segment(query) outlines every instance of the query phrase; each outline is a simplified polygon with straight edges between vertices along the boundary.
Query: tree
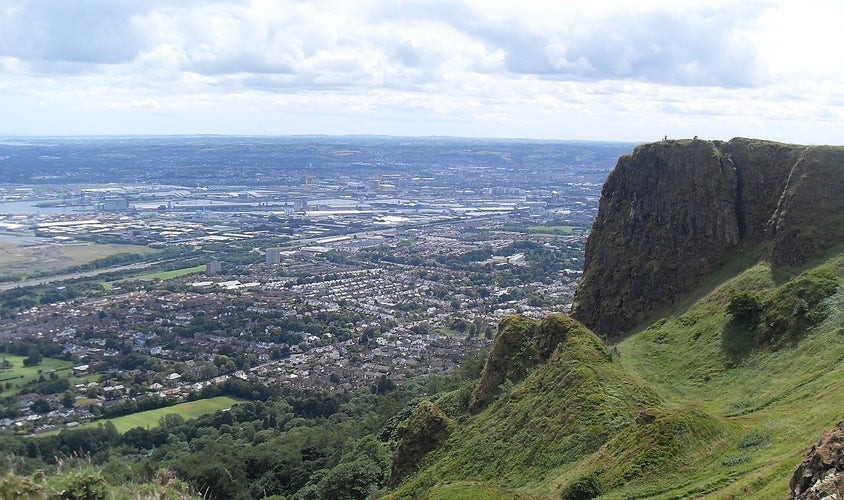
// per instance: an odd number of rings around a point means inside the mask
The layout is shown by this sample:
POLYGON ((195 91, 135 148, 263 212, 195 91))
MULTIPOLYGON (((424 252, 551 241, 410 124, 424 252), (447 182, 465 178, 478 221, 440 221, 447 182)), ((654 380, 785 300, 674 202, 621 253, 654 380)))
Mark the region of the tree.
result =
POLYGON ((63 394, 61 401, 62 405, 66 408, 71 408, 74 406, 75 402, 75 397, 72 392, 68 391, 63 394))
POLYGON ((33 366, 41 363, 43 357, 37 347, 31 347, 28 352, 28 357, 23 360, 24 366, 33 366))
POLYGON ((38 398, 31 404, 30 408, 33 412, 42 414, 47 413, 51 411, 51 406, 48 400, 42 398, 38 398))
POLYGON ((477 325, 473 323, 469 325, 468 331, 467 338, 471 339, 477 336, 477 325))
POLYGON ((377 394, 385 394, 390 391, 396 389, 396 384, 385 375, 381 375, 376 383, 373 387, 373 391, 377 394))
POLYGON ((330 470, 317 486, 319 497, 325 499, 347 499, 351 500, 358 499, 362 500, 368 496, 372 489, 376 488, 383 479, 384 472, 377 463, 368 458, 362 458, 351 462, 341 463, 330 470))

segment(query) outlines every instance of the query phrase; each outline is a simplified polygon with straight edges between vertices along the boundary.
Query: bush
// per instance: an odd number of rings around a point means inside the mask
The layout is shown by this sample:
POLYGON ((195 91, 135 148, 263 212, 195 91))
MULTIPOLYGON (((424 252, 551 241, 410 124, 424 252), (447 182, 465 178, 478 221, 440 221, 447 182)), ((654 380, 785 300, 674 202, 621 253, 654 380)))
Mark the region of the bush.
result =
POLYGON ((31 478, 17 475, 10 472, 5 472, 0 478, 0 498, 31 499, 44 498, 43 485, 43 478, 31 478))
POLYGON ((65 478, 64 488, 59 493, 59 497, 63 499, 72 500, 105 500, 108 495, 108 487, 106 481, 99 473, 88 470, 72 471, 65 478))
POLYGON ((561 494, 561 499, 566 500, 587 500, 601 496, 601 490, 599 485, 595 478, 591 476, 587 476, 579 479, 567 486, 561 494))
POLYGON ((766 302, 764 306, 764 329, 760 340, 764 343, 776 344, 783 340, 789 339, 796 340, 805 333, 807 329, 819 323, 825 319, 828 313, 828 309, 824 301, 836 292, 840 283, 840 277, 831 269, 823 268, 813 270, 800 275, 780 286, 766 302))
POLYGON ((342 463, 331 469, 317 485, 317 491, 320 498, 342 500, 364 499, 379 485, 385 475, 379 464, 368 458, 362 458, 352 462, 342 463))
POLYGON ((761 319, 764 308, 763 303, 757 294, 747 291, 742 291, 734 294, 731 298, 727 309, 734 323, 739 326, 748 329, 753 329, 758 325, 761 319))

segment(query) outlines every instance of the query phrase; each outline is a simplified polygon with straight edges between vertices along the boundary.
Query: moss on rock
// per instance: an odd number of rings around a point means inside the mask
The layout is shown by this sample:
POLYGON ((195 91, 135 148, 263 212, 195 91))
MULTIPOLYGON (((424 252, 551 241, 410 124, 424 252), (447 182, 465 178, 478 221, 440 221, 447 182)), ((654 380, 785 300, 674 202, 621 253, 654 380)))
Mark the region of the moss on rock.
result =
POLYGON ((470 413, 476 413, 486 407, 500 391, 502 384, 519 382, 524 379, 532 368, 548 360, 560 342, 565 341, 572 328, 583 328, 580 324, 563 314, 552 314, 540 321, 530 319, 523 316, 510 316, 501 321, 498 334, 495 339, 481 375, 481 379, 471 397, 469 409, 470 413))
POLYGON ((453 422, 433 403, 429 401, 423 401, 418 407, 415 413, 408 421, 403 435, 394 454, 390 484, 397 485, 406 476, 416 470, 425 455, 436 448, 448 438, 453 422))

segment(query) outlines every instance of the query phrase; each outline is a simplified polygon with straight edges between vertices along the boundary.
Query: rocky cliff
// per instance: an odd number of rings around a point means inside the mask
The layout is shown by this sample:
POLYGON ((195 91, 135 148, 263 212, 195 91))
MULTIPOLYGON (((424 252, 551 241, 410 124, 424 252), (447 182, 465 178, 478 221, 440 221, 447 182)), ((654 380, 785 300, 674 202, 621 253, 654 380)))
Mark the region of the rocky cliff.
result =
POLYGON ((791 493, 788 499, 809 500, 814 500, 839 498, 844 489, 844 420, 837 423, 834 429, 823 434, 817 444, 812 447, 807 456, 794 473, 789 485, 791 493))
POLYGON ((844 148, 820 146, 810 147, 738 138, 728 142, 695 140, 664 141, 638 146, 631 154, 621 157, 603 187, 598 214, 588 241, 584 273, 575 297, 571 315, 601 335, 615 338, 641 324, 662 308, 674 304, 737 253, 744 250, 754 251, 777 266, 799 265, 844 238, 844 148))

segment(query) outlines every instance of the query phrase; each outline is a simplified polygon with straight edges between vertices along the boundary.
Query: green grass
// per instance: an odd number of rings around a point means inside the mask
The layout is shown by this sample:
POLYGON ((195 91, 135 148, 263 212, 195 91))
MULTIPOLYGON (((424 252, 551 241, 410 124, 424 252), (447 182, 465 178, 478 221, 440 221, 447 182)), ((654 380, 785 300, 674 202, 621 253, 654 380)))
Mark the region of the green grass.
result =
POLYGON ((102 374, 93 373, 84 375, 68 377, 70 385, 74 386, 78 384, 88 384, 92 382, 99 382, 102 376, 102 374))
MULTIPOLYGON (((804 331, 796 342, 777 346, 761 345, 751 336, 739 356, 725 348, 725 334, 730 330, 726 308, 730 296, 737 291, 751 290, 780 303, 791 301, 783 294, 804 292, 806 280, 819 276, 828 277, 832 268, 840 275, 844 258, 835 258, 806 273, 792 277, 783 283, 776 282, 768 264, 758 264, 726 282, 685 310, 619 344, 621 363, 631 372, 638 374, 665 399, 677 404, 692 402, 734 428, 741 434, 724 453, 710 455, 729 482, 712 486, 712 494, 721 497, 738 496, 756 498, 785 497, 791 473, 820 434, 840 418, 844 400, 844 344, 840 327, 844 322, 844 293, 841 288, 824 302, 828 314, 819 324, 804 331)), ((667 482, 663 488, 676 494, 687 493, 708 483, 706 474, 688 476, 689 486, 677 488, 667 482)), ((633 494, 634 488, 628 488, 625 494, 633 494)))
MULTIPOLYGON (((76 427, 78 429, 95 427, 109 421, 113 423, 118 432, 123 433, 132 428, 138 427, 149 428, 156 427, 163 416, 170 414, 177 414, 188 420, 209 413, 228 408, 243 401, 243 400, 226 396, 217 397, 182 403, 163 408, 141 412, 119 417, 88 422, 76 427)), ((54 434, 60 432, 57 430, 43 435, 54 434)))
POLYGON ((109 282, 100 283, 106 291, 110 289, 115 285, 130 280, 152 280, 163 281, 188 275, 201 273, 205 271, 205 265, 199 265, 194 267, 165 271, 153 272, 109 282))
POLYGON ((429 499, 446 500, 516 500, 537 498, 524 493, 503 489, 491 484, 475 481, 461 481, 435 486, 429 490, 425 498, 429 499))
POLYGON ((535 225, 533 226, 529 226, 525 229, 528 233, 539 234, 572 234, 576 229, 582 232, 582 228, 574 226, 562 225, 535 225))
POLYGON ((163 271, 141 275, 134 279, 140 279, 167 280, 188 275, 200 273, 205 271, 205 265, 199 265, 191 267, 167 271, 163 271))
POLYGON ((27 383, 33 380, 37 380, 42 373, 46 376, 51 372, 58 372, 60 376, 69 374, 72 364, 70 361, 66 361, 50 358, 44 358, 40 364, 28 367, 24 366, 23 362, 26 357, 6 354, 0 354, 0 360, 4 359, 12 364, 12 368, 0 370, 0 384, 3 384, 4 392, 17 391, 27 383), (11 389, 4 389, 7 382, 11 383, 11 389))
POLYGON ((798 269, 773 271, 768 264, 745 261, 744 267, 701 288, 696 296, 608 350, 602 350, 589 335, 574 335, 561 344, 549 362, 534 368, 524 380, 502 384, 502 394, 485 411, 459 420, 447 444, 424 457, 421 470, 390 494, 394 498, 421 497, 470 498, 473 491, 486 496, 489 488, 502 488, 489 498, 525 496, 544 498, 576 497, 585 488, 600 488, 602 498, 786 498, 790 476, 820 435, 840 420, 844 401, 844 303, 844 257, 835 257, 798 269), (796 326, 786 342, 770 343, 754 334, 736 337, 727 310, 731 297, 744 290, 765 299, 770 316, 804 315, 811 320, 796 326))
MULTIPOLYGON (((540 322, 521 317, 504 323, 503 329, 521 329, 534 325, 552 337, 552 328, 570 328, 548 362, 540 365, 521 383, 503 383, 501 394, 483 411, 463 422, 453 431, 446 445, 425 457, 423 462, 429 464, 393 493, 397 498, 416 497, 443 481, 473 480, 499 484, 503 488, 524 490, 537 481, 542 481, 551 471, 574 464, 598 450, 600 446, 631 422, 640 410, 659 403, 655 395, 621 371, 597 336, 573 321, 547 319, 540 322)), ((499 339, 515 338, 519 336, 505 331, 498 334, 499 339)), ((539 497, 546 497, 548 492, 539 492, 539 497)), ((517 341, 512 349, 521 348, 517 341)))

